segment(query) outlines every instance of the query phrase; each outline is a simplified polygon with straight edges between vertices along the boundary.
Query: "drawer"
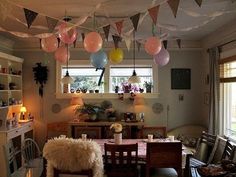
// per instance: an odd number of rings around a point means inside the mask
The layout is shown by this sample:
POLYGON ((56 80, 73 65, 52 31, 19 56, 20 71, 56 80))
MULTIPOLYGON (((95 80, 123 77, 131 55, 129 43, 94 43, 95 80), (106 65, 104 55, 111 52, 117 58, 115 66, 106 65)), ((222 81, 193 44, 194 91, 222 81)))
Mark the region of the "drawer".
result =
POLYGON ((29 131, 33 129, 33 123, 28 123, 28 124, 23 126, 22 129, 22 133, 28 132, 29 131))
POLYGON ((17 129, 16 129, 7 133, 7 141, 13 138, 21 135, 22 134, 22 130, 23 129, 19 128, 17 129))

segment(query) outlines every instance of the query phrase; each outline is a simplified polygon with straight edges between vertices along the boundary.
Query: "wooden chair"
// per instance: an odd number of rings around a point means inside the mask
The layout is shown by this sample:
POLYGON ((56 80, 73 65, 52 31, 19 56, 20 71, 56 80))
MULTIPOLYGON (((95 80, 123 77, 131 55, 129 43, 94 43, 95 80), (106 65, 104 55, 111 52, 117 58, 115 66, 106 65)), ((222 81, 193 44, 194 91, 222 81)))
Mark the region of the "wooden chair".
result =
POLYGON ((138 171, 137 167, 138 157, 138 144, 123 144, 119 145, 111 144, 106 144, 106 142, 104 146, 105 154, 104 158, 105 170, 108 177, 138 177, 138 171))
POLYGON ((75 172, 65 171, 59 170, 55 168, 54 169, 54 177, 58 177, 62 174, 65 174, 71 176, 72 175, 79 176, 77 175, 81 176, 80 175, 88 177, 93 177, 93 172, 90 168, 90 170, 84 170, 79 172, 75 172))
POLYGON ((78 126, 74 128, 74 138, 81 138, 82 133, 83 134, 87 134, 87 138, 96 139, 101 139, 101 127, 83 127, 78 126))
POLYGON ((38 145, 37 144, 33 139, 29 138, 28 138, 24 140, 21 148, 22 154, 25 162, 25 166, 28 168, 36 168, 41 169, 42 172, 43 170, 43 161, 42 154, 40 150, 38 145))
POLYGON ((68 135, 68 122, 54 122, 52 123, 48 123, 47 126, 47 139, 48 139, 60 136, 61 135, 68 135))
POLYGON ((224 151, 222 156, 222 160, 223 159, 233 160, 235 152, 236 146, 232 144, 233 143, 229 141, 231 140, 227 140, 224 151))
POLYGON ((167 134, 166 131, 166 127, 143 127, 141 131, 141 137, 139 138, 147 138, 148 134, 153 134, 153 138, 165 138, 167 134))
POLYGON ((158 168, 157 173, 155 176, 159 176, 161 174, 157 174, 160 172, 162 173, 161 176, 165 173, 167 172, 168 174, 172 173, 172 170, 175 169, 177 173, 173 174, 170 175, 173 176, 179 175, 177 176, 181 177, 182 175, 182 143, 180 142, 150 142, 152 143, 147 143, 147 147, 146 166, 146 177, 150 177, 150 170, 153 168, 158 168))

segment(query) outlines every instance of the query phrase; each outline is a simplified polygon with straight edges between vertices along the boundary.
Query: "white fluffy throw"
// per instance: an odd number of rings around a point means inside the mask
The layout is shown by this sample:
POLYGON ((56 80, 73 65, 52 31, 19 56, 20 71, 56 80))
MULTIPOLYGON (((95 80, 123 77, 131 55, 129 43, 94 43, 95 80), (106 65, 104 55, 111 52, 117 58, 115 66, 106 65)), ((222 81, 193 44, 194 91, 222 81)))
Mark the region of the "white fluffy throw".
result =
POLYGON ((92 141, 84 141, 80 139, 62 138, 56 138, 49 140, 45 145, 43 149, 43 155, 46 160, 47 158, 47 177, 54 177, 53 170, 54 167, 61 170, 65 170, 73 172, 74 171, 79 171, 83 170, 92 169, 93 171, 93 176, 96 177, 102 177, 103 175, 103 164, 101 148, 100 147, 96 142, 92 141))

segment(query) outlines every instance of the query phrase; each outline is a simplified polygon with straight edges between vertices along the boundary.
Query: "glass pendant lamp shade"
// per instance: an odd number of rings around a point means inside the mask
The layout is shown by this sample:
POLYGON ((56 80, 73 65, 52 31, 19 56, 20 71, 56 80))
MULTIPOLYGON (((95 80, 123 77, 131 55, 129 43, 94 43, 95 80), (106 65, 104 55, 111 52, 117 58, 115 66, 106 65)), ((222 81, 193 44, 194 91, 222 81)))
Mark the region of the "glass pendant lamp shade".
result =
POLYGON ((74 83, 74 81, 72 77, 70 77, 68 69, 69 55, 68 55, 69 51, 68 44, 67 45, 67 58, 68 56, 67 60, 67 63, 66 70, 67 68, 66 75, 61 79, 61 83, 64 84, 70 84, 74 83))
POLYGON ((134 37, 133 38, 133 48, 134 46, 133 53, 133 68, 134 66, 133 72, 131 77, 129 77, 128 82, 131 83, 140 83, 141 81, 139 77, 138 77, 136 72, 135 69, 135 30, 133 33, 134 37))
POLYGON ((129 83, 140 83, 141 82, 140 77, 138 77, 135 70, 133 70, 133 74, 132 75, 128 80, 129 83))

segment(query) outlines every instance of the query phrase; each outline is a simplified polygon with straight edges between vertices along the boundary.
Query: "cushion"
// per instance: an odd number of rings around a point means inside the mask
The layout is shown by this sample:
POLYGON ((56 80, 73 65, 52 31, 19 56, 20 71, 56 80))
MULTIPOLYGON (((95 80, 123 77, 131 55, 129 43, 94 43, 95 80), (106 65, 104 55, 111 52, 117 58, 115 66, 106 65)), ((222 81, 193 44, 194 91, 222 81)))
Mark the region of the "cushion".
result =
POLYGON ((183 134, 179 134, 177 138, 178 140, 182 142, 182 145, 183 143, 186 147, 190 147, 195 148, 197 144, 198 138, 184 135, 183 134))

